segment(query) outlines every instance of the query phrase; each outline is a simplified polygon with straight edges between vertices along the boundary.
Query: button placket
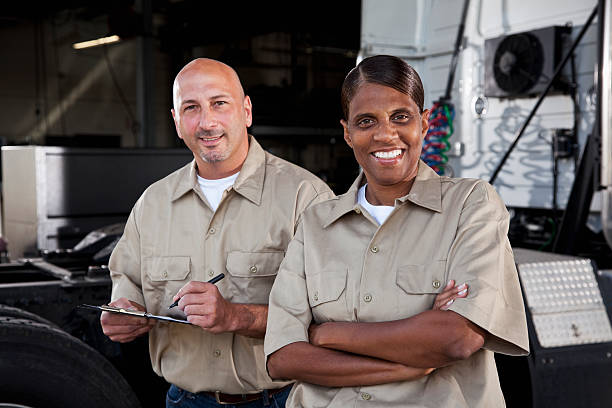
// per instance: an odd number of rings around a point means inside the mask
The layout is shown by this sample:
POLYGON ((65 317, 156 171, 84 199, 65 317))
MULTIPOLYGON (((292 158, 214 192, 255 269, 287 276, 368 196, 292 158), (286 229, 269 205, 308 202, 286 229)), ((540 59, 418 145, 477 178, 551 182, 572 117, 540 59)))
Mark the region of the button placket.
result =
POLYGON ((381 245, 386 245, 384 231, 380 227, 376 230, 370 230, 373 232, 367 245, 365 255, 362 266, 362 273, 358 291, 355 294, 354 301, 357 308, 357 319, 364 313, 368 315, 373 312, 373 307, 375 307, 374 298, 374 294, 379 293, 380 285, 375 282, 379 279, 379 275, 373 272, 385 267, 387 260, 382 256, 381 245))

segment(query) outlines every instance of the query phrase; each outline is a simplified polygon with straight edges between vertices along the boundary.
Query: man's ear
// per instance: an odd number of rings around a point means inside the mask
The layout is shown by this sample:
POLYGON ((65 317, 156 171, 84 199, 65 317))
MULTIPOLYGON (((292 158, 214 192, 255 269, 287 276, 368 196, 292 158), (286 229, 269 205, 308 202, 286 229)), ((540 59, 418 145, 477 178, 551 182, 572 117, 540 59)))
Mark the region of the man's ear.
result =
POLYGON ((178 124, 178 120, 177 115, 174 109, 171 109, 171 112, 175 126, 176 131, 179 138, 182 139, 183 139, 180 132, 178 124))
POLYGON ((246 126, 247 128, 251 126, 252 122, 252 104, 249 96, 247 94, 244 99, 244 107, 246 116, 245 118, 246 126))
POLYGON ((349 145, 349 147, 353 148, 352 139, 351 141, 350 135, 348 129, 348 123, 343 119, 339 121, 343 127, 343 131, 344 137, 345 142, 349 145))

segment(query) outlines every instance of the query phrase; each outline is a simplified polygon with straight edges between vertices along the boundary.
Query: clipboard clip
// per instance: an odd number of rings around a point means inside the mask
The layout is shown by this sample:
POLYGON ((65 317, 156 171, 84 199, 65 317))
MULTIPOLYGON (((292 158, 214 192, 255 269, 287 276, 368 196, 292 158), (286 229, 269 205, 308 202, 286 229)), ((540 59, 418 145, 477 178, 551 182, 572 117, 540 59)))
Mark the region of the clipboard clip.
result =
POLYGON ((119 308, 111 306, 105 305, 98 306, 94 305, 84 304, 80 304, 78 308, 116 313, 129 315, 138 317, 155 319, 158 320, 192 325, 189 321, 185 320, 177 319, 172 317, 155 315, 151 313, 131 309, 119 308))

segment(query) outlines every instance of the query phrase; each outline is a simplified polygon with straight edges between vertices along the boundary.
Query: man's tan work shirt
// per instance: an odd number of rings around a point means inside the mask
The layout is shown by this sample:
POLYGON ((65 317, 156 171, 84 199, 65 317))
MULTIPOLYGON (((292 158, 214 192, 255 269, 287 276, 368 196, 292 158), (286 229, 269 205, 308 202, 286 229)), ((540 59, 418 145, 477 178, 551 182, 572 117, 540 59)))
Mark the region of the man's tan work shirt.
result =
POLYGON ((509 219, 507 210, 493 188, 482 180, 441 177, 421 161, 416 179, 409 194, 396 200, 393 211, 381 226, 357 203, 358 188, 365 182, 363 173, 346 194, 312 207, 305 212, 295 237, 289 246, 270 296, 265 352, 267 356, 290 343, 308 340, 308 327, 311 322, 320 323, 330 321, 369 322, 391 321, 410 317, 432 308, 434 299, 450 279, 470 285, 468 298, 455 300, 450 308, 490 333, 483 348, 466 360, 438 369, 422 379, 374 386, 331 388, 299 382, 294 386, 287 403, 287 407, 471 407, 503 407, 504 403, 492 352, 520 355, 528 353, 526 320, 519 282, 507 233, 509 219))
MULTIPOLYGON (((135 204, 127 222, 124 234, 113 252, 109 265, 113 282, 112 300, 124 297, 144 305, 149 313, 175 316, 182 313, 178 308, 167 310, 176 292, 189 281, 206 281, 223 272, 226 277, 216 284, 224 298, 233 303, 267 304, 270 291, 287 246, 293 236, 302 211, 311 204, 331 198, 333 194, 326 184, 307 171, 265 152, 251 136, 248 155, 233 186, 226 191, 217 210, 212 211, 197 183, 195 161, 150 186, 135 204)), ((266 373, 263 340, 230 333, 212 334, 198 327, 175 323, 158 322, 150 334, 150 355, 154 371, 171 383, 192 392, 213 391, 235 394, 248 393, 285 386, 286 382, 273 382, 266 373)))

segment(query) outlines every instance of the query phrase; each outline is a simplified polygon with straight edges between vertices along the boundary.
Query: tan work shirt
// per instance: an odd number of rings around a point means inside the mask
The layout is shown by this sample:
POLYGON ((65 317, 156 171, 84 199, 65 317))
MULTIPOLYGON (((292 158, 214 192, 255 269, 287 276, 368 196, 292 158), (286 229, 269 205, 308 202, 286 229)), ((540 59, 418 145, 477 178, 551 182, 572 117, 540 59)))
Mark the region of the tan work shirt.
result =
MULTIPOLYGON (((233 303, 267 304, 269 293, 288 244, 294 234, 301 212, 311 204, 331 198, 333 194, 326 184, 307 171, 265 152, 251 136, 248 155, 233 186, 226 191, 217 210, 213 212, 198 186, 195 161, 150 186, 136 203, 128 219, 123 236, 113 252, 109 265, 113 282, 112 300, 122 297, 144 304, 149 313, 176 316, 183 313, 176 308, 167 310, 176 292, 189 281, 206 281, 223 272, 226 277, 216 284, 224 298, 233 303)), ((198 327, 175 323, 158 322, 150 334, 150 355, 154 371, 171 383, 192 392, 213 391, 235 394, 256 392, 265 389, 282 387, 287 382, 273 382, 266 373, 263 340, 230 333, 212 334, 198 327)))
POLYGON ((287 407, 375 407, 384 406, 407 407, 503 407, 504 403, 493 356, 493 351, 513 355, 525 355, 529 350, 524 306, 511 248, 507 239, 508 213, 492 186, 481 180, 440 177, 424 163, 420 161, 417 177, 409 194, 396 200, 394 210, 381 226, 357 203, 358 188, 366 181, 361 174, 346 194, 313 207, 306 211, 281 267, 270 296, 265 352, 267 356, 290 343, 308 340, 308 327, 312 321, 316 323, 331 321, 370 322, 389 321, 407 318, 432 308, 435 297, 450 279, 470 285, 467 299, 457 299, 450 308, 489 332, 489 337, 483 348, 467 359, 439 369, 421 379, 375 386, 330 388, 299 382, 294 386, 287 403, 287 407))

